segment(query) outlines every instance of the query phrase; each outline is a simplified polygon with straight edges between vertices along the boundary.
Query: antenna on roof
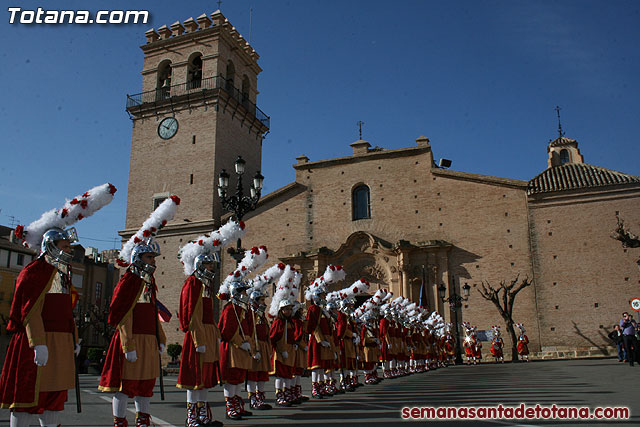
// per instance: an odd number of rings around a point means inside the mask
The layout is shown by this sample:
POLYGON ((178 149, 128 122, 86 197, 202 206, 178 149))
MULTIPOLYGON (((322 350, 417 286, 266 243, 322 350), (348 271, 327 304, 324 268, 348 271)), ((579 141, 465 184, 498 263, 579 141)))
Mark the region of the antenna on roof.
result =
POLYGON ((218 5, 218 9, 221 10, 221 8, 222 0, 219 0, 217 1, 218 5))
POLYGON ((564 136, 564 132, 562 130, 560 116, 560 112, 561 108, 558 106, 556 106, 555 111, 557 112, 558 120, 558 127, 559 137, 563 137, 564 136))
POLYGON ((251 44, 252 26, 252 8, 250 8, 249 15, 249 44, 251 44))
POLYGON ((359 127, 359 139, 362 140, 362 125, 366 124, 362 121, 358 121, 357 124, 359 127))

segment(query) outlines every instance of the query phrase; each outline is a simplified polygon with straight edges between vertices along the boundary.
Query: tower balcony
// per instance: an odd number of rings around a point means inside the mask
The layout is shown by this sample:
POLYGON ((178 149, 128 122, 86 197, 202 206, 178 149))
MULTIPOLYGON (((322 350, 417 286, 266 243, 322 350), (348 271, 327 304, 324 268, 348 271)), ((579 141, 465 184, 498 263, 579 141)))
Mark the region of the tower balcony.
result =
POLYGON ((221 96, 221 90, 226 94, 226 98, 234 100, 258 120, 268 130, 270 126, 270 117, 249 100, 248 95, 243 93, 228 80, 221 76, 216 76, 163 87, 153 90, 127 96, 126 109, 131 115, 141 114, 145 111, 163 107, 169 105, 189 104, 221 96))

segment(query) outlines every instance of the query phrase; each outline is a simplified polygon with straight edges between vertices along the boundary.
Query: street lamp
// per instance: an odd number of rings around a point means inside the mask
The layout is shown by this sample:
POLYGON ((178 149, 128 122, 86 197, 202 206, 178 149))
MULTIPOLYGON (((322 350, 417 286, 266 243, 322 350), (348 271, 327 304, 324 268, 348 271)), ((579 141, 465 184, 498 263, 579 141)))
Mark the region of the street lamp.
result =
POLYGON ((443 303, 449 303, 450 310, 454 312, 454 323, 456 334, 456 355, 455 364, 463 364, 460 343, 459 337, 458 316, 457 312, 462 306, 462 302, 468 300, 471 288, 467 283, 462 287, 463 297, 457 294, 453 277, 451 275, 454 286, 451 286, 448 298, 445 298, 446 288, 442 283, 438 288, 438 295, 443 303))
MULTIPOLYGON (((245 172, 246 161, 239 155, 235 162, 234 166, 237 177, 237 182, 235 194, 230 195, 227 194, 230 176, 224 168, 220 173, 218 179, 218 193, 223 209, 233 212, 237 220, 241 221, 245 214, 255 209, 260 198, 261 192, 263 186, 264 176, 258 171, 254 177, 250 189, 250 195, 245 197, 242 182, 242 177, 245 172)), ((241 247, 241 239, 237 239, 237 249, 230 248, 228 251, 238 264, 241 260, 244 252, 241 247)))

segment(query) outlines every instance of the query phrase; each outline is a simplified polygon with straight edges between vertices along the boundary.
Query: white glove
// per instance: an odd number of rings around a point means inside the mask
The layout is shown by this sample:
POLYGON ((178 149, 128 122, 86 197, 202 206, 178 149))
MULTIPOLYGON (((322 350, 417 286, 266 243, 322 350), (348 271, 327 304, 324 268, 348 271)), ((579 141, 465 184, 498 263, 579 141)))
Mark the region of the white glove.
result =
POLYGON ((379 339, 377 338, 374 339, 376 344, 379 345, 381 344, 379 339))
POLYGON ((221 343, 221 338, 218 338, 218 345, 222 344, 221 343))
POLYGON ((308 346, 304 346, 304 351, 307 352, 308 350, 308 346))
POLYGON ((79 355, 81 348, 80 344, 76 344, 75 347, 74 351, 76 358, 79 355))
POLYGON ((320 345, 324 347, 330 347, 330 343, 328 341, 324 341, 324 340, 320 342, 320 345))
POLYGON ((47 364, 48 358, 48 347, 45 345, 36 345, 34 348, 35 357, 34 355, 34 361, 37 366, 44 366, 47 364))
POLYGON ((135 350, 128 352, 125 353, 125 359, 130 362, 136 362, 138 358, 137 355, 137 351, 135 350))
POLYGON ((294 344, 294 350, 298 350, 299 346, 296 344, 294 344))
POLYGON ((335 351, 334 353, 334 360, 337 360, 338 359, 338 355, 335 351))
POLYGON ((258 361, 261 359, 261 355, 260 352, 256 352, 253 356, 254 359, 258 361))
POLYGON ((281 353, 283 358, 286 359, 288 358, 288 352, 284 351, 281 353))
POLYGON ((251 350, 250 343, 246 341, 242 343, 239 348, 248 352, 251 350))
POLYGON ((393 347, 391 343, 388 344, 388 349, 392 349, 392 347, 393 347))
POLYGON ((162 354, 164 353, 166 346, 165 344, 161 343, 159 345, 159 353, 162 354))
POLYGON ((353 341, 355 345, 359 345, 360 341, 360 337, 356 335, 353 340, 353 341))
POLYGON ((205 353, 206 351, 206 346, 204 345, 200 345, 202 346, 197 346, 195 351, 199 353, 205 353))

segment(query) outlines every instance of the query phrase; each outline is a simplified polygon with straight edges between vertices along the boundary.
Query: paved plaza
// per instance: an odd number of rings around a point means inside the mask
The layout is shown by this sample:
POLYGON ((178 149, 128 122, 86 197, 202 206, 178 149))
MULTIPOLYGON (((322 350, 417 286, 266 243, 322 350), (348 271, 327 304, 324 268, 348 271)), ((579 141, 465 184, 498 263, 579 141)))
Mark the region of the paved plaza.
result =
MULTIPOLYGON (((209 393, 215 417, 229 426, 268 426, 318 424, 336 426, 342 425, 381 426, 396 425, 404 422, 401 417, 401 409, 406 406, 495 406, 499 404, 513 406, 523 403, 530 405, 587 406, 593 409, 598 406, 626 406, 630 408, 631 419, 604 422, 552 421, 531 420, 437 421, 436 426, 533 426, 542 425, 583 426, 614 425, 640 426, 640 366, 631 367, 614 359, 546 361, 512 364, 484 364, 477 366, 456 366, 385 381, 377 385, 360 387, 356 392, 343 394, 324 400, 312 400, 300 406, 289 408, 278 408, 268 411, 254 411, 254 416, 242 421, 225 420, 221 386, 209 393)), ((76 414, 74 391, 70 393, 62 422, 62 426, 112 426, 110 395, 97 392, 98 377, 82 375, 80 380, 82 393, 82 414, 76 414)), ((152 415, 157 426, 183 426, 185 417, 185 392, 175 387, 177 376, 165 377, 166 400, 161 402, 158 387, 152 401, 152 415)), ((0 425, 8 425, 9 412, 3 409, 0 413, 0 425)), ((304 394, 310 394, 310 380, 303 378, 304 394)), ((134 407, 131 401, 127 418, 133 425, 134 407)), ((273 400, 273 381, 267 387, 267 397, 273 400)), ((425 421, 405 421, 414 424, 425 421)), ((35 417, 31 425, 37 425, 35 417)))

